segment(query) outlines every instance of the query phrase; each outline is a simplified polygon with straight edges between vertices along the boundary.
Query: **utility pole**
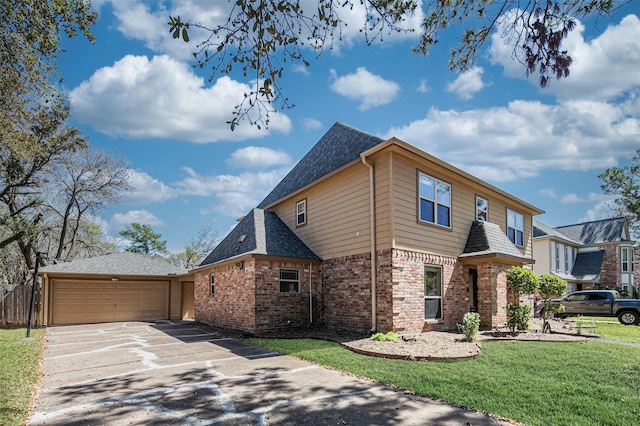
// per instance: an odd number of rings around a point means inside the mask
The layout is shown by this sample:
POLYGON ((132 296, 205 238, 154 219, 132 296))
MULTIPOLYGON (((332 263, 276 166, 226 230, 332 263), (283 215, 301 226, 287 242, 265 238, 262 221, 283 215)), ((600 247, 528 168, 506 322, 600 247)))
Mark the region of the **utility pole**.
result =
POLYGON ((27 332, 26 337, 30 339, 30 334, 32 326, 33 313, 35 306, 35 298, 37 286, 38 278, 38 271, 39 265, 41 261, 41 254, 38 250, 36 253, 36 259, 33 280, 33 284, 32 288, 30 308, 28 317, 27 332))

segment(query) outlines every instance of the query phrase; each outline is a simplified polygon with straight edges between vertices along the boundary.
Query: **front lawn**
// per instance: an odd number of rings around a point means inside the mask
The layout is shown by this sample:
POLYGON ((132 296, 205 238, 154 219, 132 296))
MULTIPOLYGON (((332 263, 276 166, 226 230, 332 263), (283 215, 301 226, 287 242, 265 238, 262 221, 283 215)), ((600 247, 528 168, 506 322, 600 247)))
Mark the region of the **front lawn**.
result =
POLYGON ((30 339, 26 339, 26 329, 6 330, 0 328, 0 425, 21 425, 25 422, 31 399, 34 390, 38 375, 39 362, 46 332, 44 329, 36 329, 32 330, 30 339))
MULTIPOLYGON (((580 321, 584 324, 596 324, 595 333, 600 334, 603 339, 622 341, 640 344, 640 326, 628 325, 623 325, 619 323, 615 317, 571 317, 567 320, 576 321, 580 321)), ((592 331, 591 328, 585 331, 592 331)))
POLYGON ((335 343, 313 340, 251 339, 251 343, 371 379, 378 382, 410 390, 414 392, 532 425, 621 425, 640 424, 640 347, 606 343, 593 340, 586 342, 482 342, 482 356, 467 360, 417 362, 370 357, 356 354, 335 343))

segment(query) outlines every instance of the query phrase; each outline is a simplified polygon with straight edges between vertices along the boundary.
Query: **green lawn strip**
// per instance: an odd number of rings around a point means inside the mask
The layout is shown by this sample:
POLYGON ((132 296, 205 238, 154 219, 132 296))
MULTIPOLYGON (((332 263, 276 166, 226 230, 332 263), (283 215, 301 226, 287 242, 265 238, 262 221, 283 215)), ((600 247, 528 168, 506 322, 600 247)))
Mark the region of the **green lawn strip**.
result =
POLYGON ((6 330, 0 329, 0 425, 22 425, 26 419, 32 395, 34 391, 38 376, 39 362, 46 332, 44 329, 32 329, 30 340, 25 338, 26 334, 26 329, 6 330))
POLYGON ((531 425, 619 425, 640 424, 640 392, 637 384, 640 380, 640 348, 596 342, 482 342, 483 353, 480 357, 466 360, 417 362, 370 357, 356 354, 332 342, 304 340, 251 339, 251 343, 380 382, 502 417, 510 418, 531 425))
POLYGON ((598 334, 600 334, 603 339, 615 340, 640 344, 640 326, 626 325, 620 324, 615 317, 570 317, 569 320, 574 321, 582 321, 583 323, 593 321, 596 326, 595 330, 585 329, 585 331, 593 331, 598 334), (616 323, 609 323, 614 321, 616 323))

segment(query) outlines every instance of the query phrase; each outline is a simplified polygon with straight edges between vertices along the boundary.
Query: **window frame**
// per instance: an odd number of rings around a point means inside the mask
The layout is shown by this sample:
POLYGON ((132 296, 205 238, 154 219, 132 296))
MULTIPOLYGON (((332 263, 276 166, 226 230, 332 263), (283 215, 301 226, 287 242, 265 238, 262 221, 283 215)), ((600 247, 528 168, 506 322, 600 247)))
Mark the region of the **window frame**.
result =
POLYGON ((418 222, 433 225, 447 229, 452 229, 452 185, 445 181, 436 178, 418 170, 417 179, 417 213, 418 222), (433 181, 433 198, 429 198, 427 195, 423 195, 421 182, 423 177, 432 181, 433 181), (422 200, 432 203, 432 210, 433 221, 427 220, 422 218, 423 208, 422 200), (449 197, 448 204, 443 201, 439 200, 438 193, 439 195, 439 185, 446 186, 448 190, 449 197), (447 225, 440 223, 439 207, 447 208, 447 225))
POLYGON ((489 207, 489 201, 487 198, 477 195, 475 197, 475 210, 476 220, 481 221, 489 221, 488 211, 489 207), (482 200, 486 206, 487 207, 483 210, 479 208, 479 205, 478 200, 482 200), (480 219, 480 213, 484 213, 485 217, 482 219, 480 219))
POLYGON ((438 265, 425 264, 424 267, 424 297, 424 306, 425 310, 424 315, 424 321, 439 321, 444 319, 443 316, 443 268, 438 265), (427 273, 430 269, 432 272, 437 273, 437 277, 439 278, 439 282, 437 284, 439 295, 427 295, 427 273), (439 300, 439 308, 438 310, 439 316, 433 317, 427 317, 427 301, 431 301, 434 300, 439 300))
POLYGON ((518 247, 525 247, 524 240, 524 214, 518 212, 509 208, 506 208, 506 220, 507 236, 510 241, 518 247), (515 227, 511 227, 509 224, 510 221, 509 218, 511 212, 514 215, 515 227), (517 227, 518 223, 518 216, 522 217, 522 229, 519 231, 517 227), (509 234, 510 229, 514 229, 514 239, 512 240, 509 234), (518 244, 518 230, 521 234, 522 244, 518 244))
POLYGON ((621 272, 626 273, 632 272, 631 265, 632 265, 631 248, 629 247, 621 247, 620 264, 621 262, 621 272), (624 259, 625 255, 626 252, 626 260, 624 259), (625 268, 626 265, 626 270, 625 268))
POLYGON ((279 272, 278 281, 278 289, 279 293, 284 294, 300 294, 300 269, 294 268, 278 268, 279 272), (282 283, 294 283, 294 291, 288 290, 290 291, 283 291, 282 283), (283 272, 292 272, 295 271, 297 279, 283 278, 283 272))
POLYGON ((211 296, 215 296, 215 277, 214 273, 212 273, 210 274, 209 285, 209 295, 211 296))
POLYGON ((296 219, 296 227, 298 227, 303 226, 307 224, 307 200, 306 198, 297 202, 296 203, 296 213, 295 211, 296 219), (300 210, 300 206, 303 206, 303 210, 301 213, 300 210), (301 214, 303 218, 301 222, 300 218, 301 214))

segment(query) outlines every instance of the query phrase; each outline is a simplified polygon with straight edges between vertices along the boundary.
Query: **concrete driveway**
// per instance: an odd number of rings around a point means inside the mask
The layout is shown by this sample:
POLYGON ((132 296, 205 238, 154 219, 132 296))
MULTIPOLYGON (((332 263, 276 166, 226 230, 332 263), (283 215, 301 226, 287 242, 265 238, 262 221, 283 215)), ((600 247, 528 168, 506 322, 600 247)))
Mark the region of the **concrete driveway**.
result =
POLYGON ((310 424, 370 425, 374 424, 493 425, 502 423, 484 415, 425 398, 410 395, 290 357, 271 352, 216 334, 207 333, 188 322, 162 322, 158 323, 126 322, 49 328, 41 387, 30 422, 35 425, 221 424, 225 425, 310 424))

